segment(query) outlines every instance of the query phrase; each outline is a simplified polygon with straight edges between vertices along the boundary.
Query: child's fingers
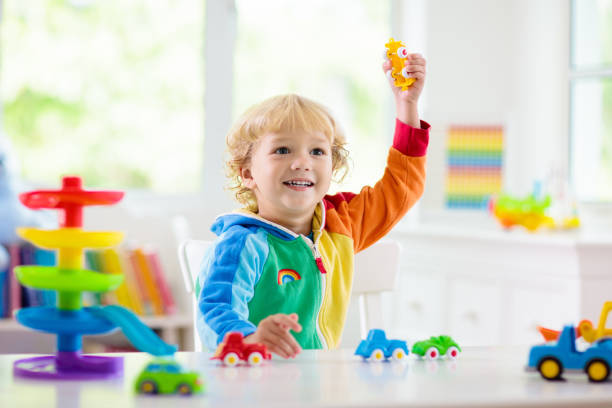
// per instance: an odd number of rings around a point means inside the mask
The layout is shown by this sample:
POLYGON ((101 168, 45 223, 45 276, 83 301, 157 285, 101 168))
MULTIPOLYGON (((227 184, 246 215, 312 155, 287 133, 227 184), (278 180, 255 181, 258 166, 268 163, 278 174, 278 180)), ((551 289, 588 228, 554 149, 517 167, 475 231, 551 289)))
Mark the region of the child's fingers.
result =
POLYGON ((408 65, 409 64, 426 66, 426 60, 423 58, 419 56, 414 56, 419 54, 414 54, 406 58, 404 65, 408 65))
POLYGON ((265 344, 269 352, 276 354, 284 358, 289 358, 290 356, 287 351, 286 351, 280 346, 275 342, 266 341, 264 344, 265 344))
POLYGON ((287 332, 285 332, 281 334, 280 338, 290 347, 292 356, 294 356, 301 352, 301 347, 297 341, 295 339, 291 333, 287 332))
POLYGON ((383 72, 387 73, 386 72, 392 69, 392 66, 391 61, 385 60, 382 65, 383 72))
POLYGON ((425 73, 421 71, 410 71, 412 72, 408 72, 408 77, 412 78, 416 78, 421 79, 425 77, 425 73))
POLYGON ((417 59, 424 60, 423 56, 419 53, 411 53, 413 54, 409 54, 406 58, 410 60, 413 59, 417 59))
POLYGON ((405 66, 409 72, 417 72, 415 71, 421 72, 425 72, 425 67, 424 65, 412 64, 406 64, 405 66))
POLYGON ((300 352, 301 352, 301 348, 291 333, 287 329, 280 326, 275 326, 268 329, 271 335, 281 340, 285 344, 289 347, 291 356, 294 356, 300 352))
POLYGON ((293 330, 299 333, 302 329, 301 325, 294 319, 292 318, 288 315, 278 314, 279 315, 275 315, 273 321, 279 326, 286 330, 289 329, 293 330))
POLYGON ((409 75, 410 78, 414 78, 418 80, 425 78, 425 74, 421 72, 410 72, 409 75))
POLYGON ((298 319, 299 319, 297 314, 295 313, 293 313, 289 315, 289 318, 296 324, 291 329, 296 332, 301 332, 302 328, 303 327, 299 324, 298 319))
POLYGON ((296 353, 291 345, 287 340, 288 339, 284 336, 288 333, 281 331, 276 331, 270 330, 265 336, 266 343, 270 344, 270 351, 274 352, 285 358, 293 357, 296 353))

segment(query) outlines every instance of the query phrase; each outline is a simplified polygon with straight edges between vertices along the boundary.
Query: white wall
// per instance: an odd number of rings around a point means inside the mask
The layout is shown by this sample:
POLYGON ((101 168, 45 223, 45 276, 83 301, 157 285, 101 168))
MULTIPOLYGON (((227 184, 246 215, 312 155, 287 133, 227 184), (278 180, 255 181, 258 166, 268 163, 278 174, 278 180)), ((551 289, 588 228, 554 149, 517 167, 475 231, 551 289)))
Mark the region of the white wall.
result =
MULTIPOLYGON (((521 192, 528 191, 534 178, 542 176, 551 160, 566 157, 567 123, 567 77, 569 30, 568 2, 556 0, 458 0, 396 0, 395 5, 402 19, 393 23, 403 37, 428 58, 428 75, 421 115, 433 125, 428 165, 428 179, 426 193, 420 205, 422 211, 442 207, 444 180, 444 127, 450 123, 471 123, 503 121, 507 126, 506 180, 509 189, 521 192), (420 20, 423 24, 419 29, 415 26, 420 20)), ((172 217, 181 214, 187 216, 193 237, 208 239, 212 237, 209 228, 217 213, 231 208, 229 197, 221 190, 224 180, 211 180, 206 176, 209 184, 205 194, 178 196, 167 198, 129 193, 118 208, 87 210, 86 227, 90 229, 120 229, 128 232, 128 239, 142 243, 152 243, 158 246, 175 295, 184 293, 176 255, 176 240, 172 227, 172 217)), ((207 135, 206 147, 211 151, 219 151, 220 135, 207 135)), ((208 154, 208 165, 218 165, 221 159, 208 154)), ((216 11, 230 13, 226 2, 216 11)), ((188 298, 178 300, 189 311, 188 298)), ((215 113, 208 112, 208 121, 215 113)), ((221 178, 222 172, 214 172, 221 178)))
POLYGON ((567 163, 568 115, 569 2, 556 0, 459 0, 428 0, 426 4, 426 24, 428 75, 426 87, 427 105, 423 116, 432 123, 433 128, 428 168, 428 183, 422 207, 438 209, 443 205, 445 131, 448 124, 502 123, 507 127, 504 178, 505 188, 516 195, 530 192, 534 179, 543 179, 552 163, 567 163))

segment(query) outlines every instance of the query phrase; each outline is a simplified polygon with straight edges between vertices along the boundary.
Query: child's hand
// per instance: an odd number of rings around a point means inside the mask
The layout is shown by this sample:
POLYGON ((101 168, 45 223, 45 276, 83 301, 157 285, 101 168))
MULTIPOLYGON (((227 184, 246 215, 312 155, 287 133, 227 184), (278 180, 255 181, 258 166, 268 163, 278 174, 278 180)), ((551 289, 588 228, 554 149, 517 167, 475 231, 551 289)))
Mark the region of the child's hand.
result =
POLYGON ((284 314, 278 314, 272 315, 260 321, 256 331, 245 338, 245 343, 261 343, 265 345, 269 351, 277 354, 284 358, 295 357, 301 350, 300 346, 289 331, 292 330, 296 332, 301 332, 302 328, 298 321, 298 315, 294 313, 290 315, 284 314))
MULTIPOLYGON (((418 99, 420 95, 424 85, 426 73, 426 60, 419 54, 410 54, 406 59, 405 65, 410 73, 411 77, 415 78, 413 84, 404 91, 394 85, 394 79, 388 74, 388 80, 395 98, 398 119, 415 127, 419 127, 420 123, 416 109, 418 99)), ((384 61, 382 67, 385 74, 391 70, 391 61, 384 61)))
MULTIPOLYGON (((400 101, 416 103, 423 88, 426 74, 426 60, 419 54, 409 54, 405 62, 405 67, 407 67, 411 77, 415 79, 414 83, 404 91, 394 85, 394 79, 388 74, 390 85, 396 99, 400 101)), ((383 70, 386 75, 391 69, 391 62, 387 60, 383 62, 383 70)))

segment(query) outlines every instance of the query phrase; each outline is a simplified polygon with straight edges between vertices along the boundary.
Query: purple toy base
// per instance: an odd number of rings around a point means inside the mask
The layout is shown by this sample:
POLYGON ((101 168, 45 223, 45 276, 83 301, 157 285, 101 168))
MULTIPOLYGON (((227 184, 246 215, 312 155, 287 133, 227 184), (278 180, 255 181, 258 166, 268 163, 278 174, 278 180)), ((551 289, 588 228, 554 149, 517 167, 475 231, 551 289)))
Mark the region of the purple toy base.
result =
POLYGON ((14 375, 19 377, 45 379, 76 380, 103 379, 122 375, 123 369, 123 357, 84 356, 77 352, 58 352, 57 355, 29 358, 15 361, 13 366, 14 375))

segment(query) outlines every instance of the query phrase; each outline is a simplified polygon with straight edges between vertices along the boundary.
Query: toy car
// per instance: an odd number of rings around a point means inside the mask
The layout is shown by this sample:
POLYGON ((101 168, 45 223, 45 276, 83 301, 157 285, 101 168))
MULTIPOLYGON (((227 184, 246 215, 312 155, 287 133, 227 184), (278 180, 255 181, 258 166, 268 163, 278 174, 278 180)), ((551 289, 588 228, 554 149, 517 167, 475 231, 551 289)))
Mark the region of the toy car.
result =
POLYGON ((603 382, 609 377, 612 364, 612 338, 603 338, 597 341, 583 352, 576 350, 576 332, 575 327, 568 325, 563 328, 557 342, 534 346, 530 350, 526 371, 538 371, 545 380, 560 380, 564 371, 585 372, 591 382, 603 382))
POLYGON ((413 344, 412 349, 412 353, 428 359, 433 360, 445 356, 451 359, 455 359, 459 356, 461 349, 457 343, 449 336, 443 335, 437 337, 433 336, 427 340, 419 341, 413 344))
POLYGON ((145 366, 143 370, 136 379, 134 387, 136 392, 144 394, 170 394, 177 393, 183 395, 187 395, 204 392, 204 383, 197 372, 189 371, 185 371, 175 360, 156 359, 145 366))
POLYGON ((406 342, 401 340, 388 340, 384 331, 380 329, 371 329, 366 339, 361 341, 356 349, 355 354, 361 356, 365 359, 370 359, 374 361, 381 361, 390 357, 391 357, 396 361, 402 361, 409 353, 409 352, 406 342))
POLYGON ((251 365, 259 365, 265 360, 270 360, 271 356, 265 345, 257 343, 251 344, 244 343, 244 338, 241 332, 230 332, 225 337, 222 343, 220 343, 212 359, 221 360, 225 365, 234 366, 241 360, 246 361, 251 365))

